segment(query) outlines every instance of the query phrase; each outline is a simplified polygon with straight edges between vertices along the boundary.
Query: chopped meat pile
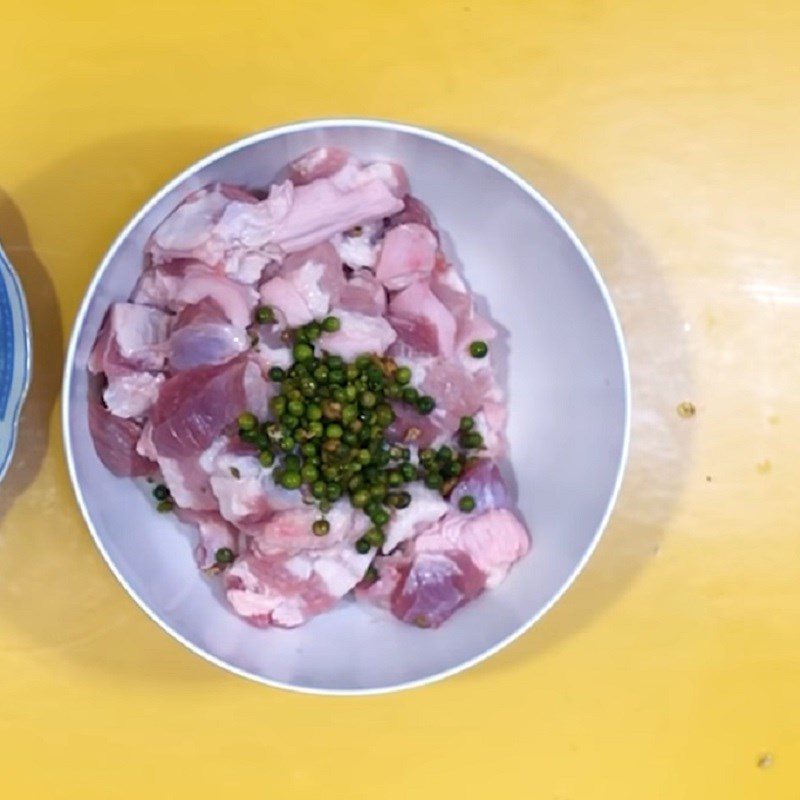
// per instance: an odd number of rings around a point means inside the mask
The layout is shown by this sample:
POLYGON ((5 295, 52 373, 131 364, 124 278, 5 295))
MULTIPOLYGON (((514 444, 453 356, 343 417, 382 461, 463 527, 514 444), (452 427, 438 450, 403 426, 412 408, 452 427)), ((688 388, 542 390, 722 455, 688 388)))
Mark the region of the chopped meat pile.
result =
POLYGON ((152 233, 145 249, 143 270, 130 300, 110 306, 90 356, 89 428, 100 460, 116 476, 148 479, 159 509, 197 529, 197 566, 222 579, 232 610, 256 626, 294 627, 331 608, 348 593, 418 627, 437 627, 459 608, 499 583, 529 548, 529 534, 513 510, 497 462, 504 454, 505 400, 493 373, 490 350, 496 329, 478 313, 464 281, 443 253, 429 210, 411 194, 404 168, 392 162, 362 163, 341 148, 321 147, 299 157, 282 172, 288 177, 263 192, 225 184, 211 184, 188 195, 152 233))

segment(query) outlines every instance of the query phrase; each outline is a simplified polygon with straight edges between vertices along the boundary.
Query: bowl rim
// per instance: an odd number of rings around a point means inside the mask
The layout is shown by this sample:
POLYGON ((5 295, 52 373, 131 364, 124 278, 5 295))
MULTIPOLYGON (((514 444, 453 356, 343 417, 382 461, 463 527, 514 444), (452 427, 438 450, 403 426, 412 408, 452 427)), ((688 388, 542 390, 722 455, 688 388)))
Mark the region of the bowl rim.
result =
POLYGON ((362 117, 308 119, 267 128, 237 139, 216 149, 192 163, 155 193, 132 217, 108 248, 87 287, 73 323, 62 376, 61 413, 63 443, 70 481, 80 510, 94 542, 110 570, 138 606, 153 622, 195 654, 228 672, 264 685, 305 694, 328 696, 364 696, 385 694, 428 685, 460 673, 492 656, 524 634, 550 610, 573 584, 594 552, 616 505, 627 463, 630 443, 631 394, 629 361, 621 325, 609 291, 588 251, 571 227, 556 209, 540 192, 514 171, 478 148, 438 131, 407 123, 362 117), (339 128, 343 127, 374 128, 409 134, 453 148, 480 161, 504 175, 544 209, 571 241, 591 273, 610 316, 620 357, 623 376, 624 412, 622 445, 614 483, 602 517, 585 551, 574 568, 548 602, 515 631, 473 657, 453 666, 421 678, 376 687, 349 689, 301 686, 265 677, 230 664, 190 641, 166 622, 142 600, 117 568, 106 549, 90 517, 77 476, 69 427, 71 382, 78 340, 90 304, 109 264, 134 227, 162 198, 206 166, 230 154, 254 144, 288 134, 320 128, 339 128))
POLYGON ((11 466, 18 439, 20 418, 32 379, 32 339, 30 315, 25 292, 18 274, 2 246, 0 244, 0 281, 10 284, 12 292, 7 293, 5 285, 2 290, 8 294, 8 303, 14 305, 19 316, 19 329, 12 330, 11 369, 11 392, 8 398, 7 410, 11 413, 9 430, 7 440, 0 444, 0 482, 2 482, 11 466), (14 388, 14 374, 20 374, 20 380, 14 388))

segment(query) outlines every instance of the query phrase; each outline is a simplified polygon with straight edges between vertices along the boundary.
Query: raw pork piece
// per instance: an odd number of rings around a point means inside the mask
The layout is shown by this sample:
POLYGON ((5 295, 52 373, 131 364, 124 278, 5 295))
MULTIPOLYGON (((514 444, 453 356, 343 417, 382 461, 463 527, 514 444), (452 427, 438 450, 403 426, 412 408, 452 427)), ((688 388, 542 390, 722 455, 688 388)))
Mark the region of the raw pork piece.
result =
POLYGON ((451 616, 453 612, 480 594, 485 587, 484 576, 467 555, 459 550, 438 552, 424 552, 417 555, 402 571, 400 580, 391 596, 390 605, 392 613, 400 620, 425 628, 435 628, 451 616))
POLYGON ((525 528, 513 513, 506 509, 493 509, 478 513, 464 514, 451 512, 438 523, 420 534, 414 541, 414 553, 440 553, 457 550, 466 554, 485 577, 487 587, 494 587, 502 581, 512 564, 527 553, 530 542, 525 528))
POLYGON ((103 399, 108 410, 116 416, 128 418, 139 417, 145 414, 157 399, 160 387, 164 383, 165 377, 161 374, 154 375, 148 372, 131 372, 127 374, 114 375, 108 379, 108 384, 103 393, 103 399))
POLYGON ((381 549, 385 553, 389 553, 404 541, 412 538, 417 534, 430 527, 446 514, 451 507, 442 497, 440 493, 429 489, 421 484, 409 484, 407 490, 411 498, 411 504, 401 513, 394 514, 385 528, 386 539, 381 549))
POLYGON ((297 186, 303 185, 321 178, 328 178, 343 168, 351 157, 347 151, 337 147, 318 147, 302 155, 290 163, 288 167, 288 175, 291 181, 297 186))
POLYGON ((404 342, 422 353, 450 357, 454 353, 456 333, 456 323, 453 316, 432 291, 428 283, 416 282, 397 294, 390 300, 389 307, 390 320, 398 335, 404 342))
POLYGON ((88 402, 88 425, 95 449, 100 460, 112 474, 122 477, 133 477, 151 475, 157 470, 157 464, 137 452, 136 446, 142 430, 141 423, 113 415, 103 404, 94 387, 90 387, 88 402))
POLYGON ((359 554, 348 541, 323 549, 290 553, 258 554, 251 552, 239 559, 224 576, 228 599, 237 614, 258 626, 296 627, 314 616, 329 609, 361 580, 374 553, 359 554))
POLYGON ((95 374, 104 373, 109 376, 128 375, 133 371, 160 370, 164 364, 164 343, 168 335, 170 320, 168 315, 157 309, 131 303, 115 303, 110 309, 102 325, 88 361, 89 371, 95 374))
POLYGON ((383 317, 372 316, 338 309, 332 311, 340 320, 340 329, 332 333, 323 333, 317 343, 317 349, 343 358, 347 360, 352 360, 362 353, 372 352, 382 355, 396 339, 396 334, 392 327, 383 317))
POLYGON ((389 218, 387 227, 392 228, 401 225, 413 223, 421 224, 430 230, 438 240, 438 233, 434 225, 429 211, 425 205, 418 199, 411 195, 406 195, 404 199, 404 206, 401 211, 389 218))
POLYGON ((415 223, 410 223, 391 228, 385 235, 376 270, 376 277, 391 291, 401 290, 420 280, 425 280, 431 275, 436 261, 437 241, 431 231, 422 225, 415 223))
POLYGON ((224 310, 216 300, 206 295, 197 303, 184 307, 177 317, 168 344, 168 364, 173 371, 180 371, 206 365, 217 365, 229 361, 248 349, 250 342, 246 329, 232 324, 224 310))
POLYGON ((216 552, 223 548, 230 549, 236 556, 239 551, 239 536, 234 527, 221 518, 218 513, 211 511, 196 511, 184 510, 179 508, 176 512, 179 519, 184 522, 195 525, 199 533, 198 545, 195 549, 195 557, 198 567, 203 570, 219 569, 216 559, 216 552))
POLYGON ((148 250, 155 265, 177 258, 195 259, 212 266, 223 264, 227 272, 251 282, 257 281, 269 261, 280 260, 282 254, 302 251, 325 241, 334 235, 366 221, 384 217, 401 210, 402 202, 392 192, 397 189, 398 178, 392 168, 373 166, 343 172, 296 187, 289 181, 274 185, 265 200, 229 198, 219 185, 208 187, 193 194, 166 219, 152 235, 148 250))
POLYGON ((504 508, 509 507, 509 499, 506 487, 496 463, 488 459, 479 459, 466 469, 450 495, 449 500, 454 507, 458 507, 458 502, 463 496, 470 495, 475 501, 475 512, 480 512, 491 509, 504 508))
POLYGON ((276 310, 288 326, 296 327, 324 317, 338 300, 345 281, 340 258, 332 245, 326 243, 287 257, 278 275, 261 286, 260 293, 262 302, 276 310))
POLYGON ((371 316, 380 316, 386 311, 386 293, 382 284, 372 276, 368 270, 362 270, 350 278, 341 289, 338 304, 340 309, 371 316))
POLYGON ((153 427, 152 439, 158 453, 171 458, 180 458, 199 454, 212 444, 214 439, 246 409, 263 415, 268 389, 258 365, 242 357, 219 366, 200 367, 180 372, 166 381, 151 412, 153 427))

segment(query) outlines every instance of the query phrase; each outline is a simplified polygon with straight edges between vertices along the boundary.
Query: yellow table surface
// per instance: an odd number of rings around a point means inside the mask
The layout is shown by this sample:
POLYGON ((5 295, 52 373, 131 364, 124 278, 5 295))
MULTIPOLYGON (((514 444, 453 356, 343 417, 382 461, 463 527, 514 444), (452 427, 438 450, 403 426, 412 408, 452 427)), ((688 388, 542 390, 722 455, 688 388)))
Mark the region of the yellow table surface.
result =
POLYGON ((800 798, 800 469, 797 464, 800 396, 800 165, 800 12, 795 2, 380 2, 32 2, 6 3, 0 24, 0 236, 23 277, 35 333, 35 373, 15 464, 0 491, 0 786, 4 797, 84 798, 160 797, 599 798, 800 798), (66 474, 58 415, 61 357, 78 304, 100 257, 125 221, 162 183, 200 155, 247 132, 292 120, 329 115, 362 115, 406 120, 439 129, 477 144, 517 169, 559 207, 589 247, 608 282, 626 331, 635 389, 631 462, 617 512, 595 556, 572 590, 540 624, 499 655, 463 675, 420 690, 373 698, 322 698, 272 690, 227 674, 189 653, 145 618, 105 568, 78 513, 66 474), (697 416, 683 420, 675 409, 684 400, 696 404, 697 416))

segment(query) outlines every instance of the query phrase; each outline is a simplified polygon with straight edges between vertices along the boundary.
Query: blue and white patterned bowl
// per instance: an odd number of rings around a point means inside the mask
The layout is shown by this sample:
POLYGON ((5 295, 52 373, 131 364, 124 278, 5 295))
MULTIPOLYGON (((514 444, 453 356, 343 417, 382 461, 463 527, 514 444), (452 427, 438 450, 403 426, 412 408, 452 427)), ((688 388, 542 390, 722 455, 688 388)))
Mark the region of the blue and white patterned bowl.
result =
POLYGON ((21 408, 29 385, 31 369, 31 338, 29 317, 24 293, 18 277, 0 246, 0 481, 4 477, 10 465, 16 441, 18 424, 21 408))

